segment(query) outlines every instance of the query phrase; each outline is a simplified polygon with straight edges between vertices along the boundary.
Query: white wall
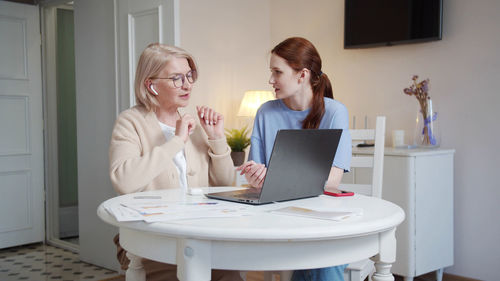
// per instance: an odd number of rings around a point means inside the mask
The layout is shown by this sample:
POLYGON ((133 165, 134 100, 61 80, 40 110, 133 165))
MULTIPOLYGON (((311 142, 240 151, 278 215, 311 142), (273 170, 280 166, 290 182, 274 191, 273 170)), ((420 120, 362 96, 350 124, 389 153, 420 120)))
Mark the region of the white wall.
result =
POLYGON ((222 0, 203 1, 191 0, 181 0, 180 5, 181 46, 193 54, 198 64, 200 72, 199 79, 194 86, 190 105, 190 109, 197 105, 208 105, 225 115, 226 129, 238 126, 236 115, 244 92, 248 90, 271 90, 268 82, 268 57, 270 49, 270 35, 269 0, 244 1, 222 0))
POLYGON ((112 188, 108 173, 108 147, 115 116, 115 88, 113 0, 88 0, 74 2, 75 35, 76 101, 77 109, 78 192, 79 204, 80 258, 85 261, 112 269, 119 269, 115 256, 116 249, 112 241, 113 236, 118 233, 117 229, 106 224, 97 217, 96 212, 98 205, 107 199, 116 195, 112 188))
POLYGON ((405 129, 408 141, 408 135, 413 133, 413 124, 418 106, 415 98, 404 95, 402 89, 408 86, 412 75, 417 73, 422 78, 430 78, 431 87, 430 95, 439 113, 443 148, 456 148, 455 161, 455 266, 447 269, 448 273, 485 280, 497 280, 500 257, 500 226, 498 222, 500 190, 496 174, 500 155, 497 143, 500 137, 497 112, 500 104, 500 91, 498 85, 500 78, 500 19, 497 15, 500 11, 500 1, 492 0, 471 1, 465 0, 444 0, 443 40, 436 42, 365 49, 343 50, 343 23, 344 0, 317 0, 304 2, 299 0, 271 0, 271 41, 273 45, 290 36, 304 36, 315 44, 323 59, 323 71, 332 78, 335 98, 346 104, 351 116, 356 114, 358 127, 366 114, 373 125, 374 117, 379 113, 387 116, 387 139, 390 143, 389 133, 394 129, 405 129))
MULTIPOLYGON (((495 280, 500 256, 500 226, 497 219, 500 190, 494 176, 500 154, 495 142, 500 138, 495 110, 500 103, 497 83, 500 79, 500 41, 498 29, 500 21, 496 16, 500 10, 500 2, 495 0, 468 1, 464 0, 445 0, 443 41, 419 44, 356 50, 343 50, 343 0, 316 0, 312 1, 284 0, 235 1, 227 0, 204 1, 182 0, 180 4, 181 22, 181 46, 195 55, 200 67, 200 79, 195 86, 191 105, 208 104, 225 114, 228 127, 234 126, 237 108, 244 91, 250 89, 268 89, 268 53, 272 46, 289 36, 305 36, 316 45, 324 61, 323 72, 332 77, 335 97, 347 105, 351 114, 361 118, 368 114, 371 121, 376 114, 387 115, 387 131, 401 128, 411 132, 417 105, 416 100, 403 94, 402 89, 408 85, 412 74, 431 79, 431 97, 440 113, 443 147, 456 149, 455 168, 455 266, 446 270, 450 273, 486 280, 495 280)), ((91 245, 82 249, 82 259, 107 266, 115 253, 110 239, 115 230, 99 221, 94 212, 100 202, 114 195, 107 175, 107 149, 114 119, 114 84, 113 9, 111 0, 75 1, 75 25, 78 143, 80 226, 83 220, 96 228, 105 228, 108 237, 95 236, 93 230, 80 228, 82 244, 91 245), (96 256, 94 251, 105 252, 105 256, 96 256)))

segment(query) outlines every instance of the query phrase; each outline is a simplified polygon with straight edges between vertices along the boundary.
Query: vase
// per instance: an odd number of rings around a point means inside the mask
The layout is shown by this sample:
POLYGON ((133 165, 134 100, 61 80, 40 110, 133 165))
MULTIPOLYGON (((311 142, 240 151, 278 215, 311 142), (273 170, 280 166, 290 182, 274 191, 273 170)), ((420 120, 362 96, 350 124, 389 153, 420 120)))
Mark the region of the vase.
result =
POLYGON ((437 111, 433 110, 432 101, 428 99, 425 112, 422 109, 417 112, 415 132, 414 133, 414 145, 418 147, 425 148, 436 148, 440 146, 441 139, 440 135, 439 122, 439 116, 437 111))
POLYGON ((242 165, 245 159, 245 152, 243 151, 241 152, 231 152, 231 157, 233 161, 234 166, 238 166, 242 165))

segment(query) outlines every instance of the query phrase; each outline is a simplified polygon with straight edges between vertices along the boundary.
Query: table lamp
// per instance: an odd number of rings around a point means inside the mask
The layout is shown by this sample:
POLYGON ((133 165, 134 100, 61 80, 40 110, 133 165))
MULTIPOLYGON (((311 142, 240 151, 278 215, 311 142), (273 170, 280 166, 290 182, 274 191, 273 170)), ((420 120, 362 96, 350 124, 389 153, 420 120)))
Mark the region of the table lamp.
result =
MULTIPOLYGON (((231 156, 235 166, 240 166, 244 161, 246 157, 245 149, 249 146, 250 140, 248 136, 248 132, 251 132, 252 124, 252 120, 255 116, 258 108, 264 103, 275 98, 271 91, 253 91, 246 91, 240 105, 237 115, 239 117, 243 117, 245 124, 240 124, 241 129, 237 129, 225 130, 227 131, 226 135, 228 143, 231 148, 231 156)), ((243 177, 237 177, 236 186, 241 186, 243 177)))
POLYGON ((246 91, 238 111, 237 116, 242 117, 254 117, 256 114, 258 108, 264 103, 275 98, 271 91, 259 91, 253 90, 251 91, 246 91))

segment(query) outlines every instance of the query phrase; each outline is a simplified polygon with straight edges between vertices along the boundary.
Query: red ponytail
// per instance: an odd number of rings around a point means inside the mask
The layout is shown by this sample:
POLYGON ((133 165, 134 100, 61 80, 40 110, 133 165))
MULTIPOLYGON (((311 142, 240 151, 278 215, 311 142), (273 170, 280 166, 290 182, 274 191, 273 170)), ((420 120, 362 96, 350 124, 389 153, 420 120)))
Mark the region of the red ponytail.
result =
POLYGON ((297 71, 299 71, 305 68, 311 70, 310 83, 312 87, 313 94, 311 110, 302 123, 302 129, 314 129, 318 128, 325 111, 325 109, 323 97, 333 98, 332 86, 327 75, 321 71, 322 63, 319 54, 313 44, 306 39, 298 37, 293 37, 285 40, 273 48, 271 52, 286 60, 290 67, 297 71))

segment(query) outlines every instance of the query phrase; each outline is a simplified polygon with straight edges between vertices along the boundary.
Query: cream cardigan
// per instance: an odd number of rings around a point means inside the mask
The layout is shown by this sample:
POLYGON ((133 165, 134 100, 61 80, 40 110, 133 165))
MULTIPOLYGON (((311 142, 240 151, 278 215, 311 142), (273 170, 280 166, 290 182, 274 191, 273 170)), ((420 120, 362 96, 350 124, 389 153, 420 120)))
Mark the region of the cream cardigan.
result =
POLYGON ((167 143, 154 112, 149 112, 142 106, 136 106, 122 112, 116 120, 112 134, 109 151, 110 165, 110 176, 114 189, 121 194, 160 189, 179 188, 179 176, 173 160, 176 153, 184 148, 187 165, 187 186, 192 187, 217 186, 232 185, 235 176, 233 163, 230 156, 230 150, 225 138, 210 141, 199 123, 185 144, 180 137, 175 136, 167 143))

